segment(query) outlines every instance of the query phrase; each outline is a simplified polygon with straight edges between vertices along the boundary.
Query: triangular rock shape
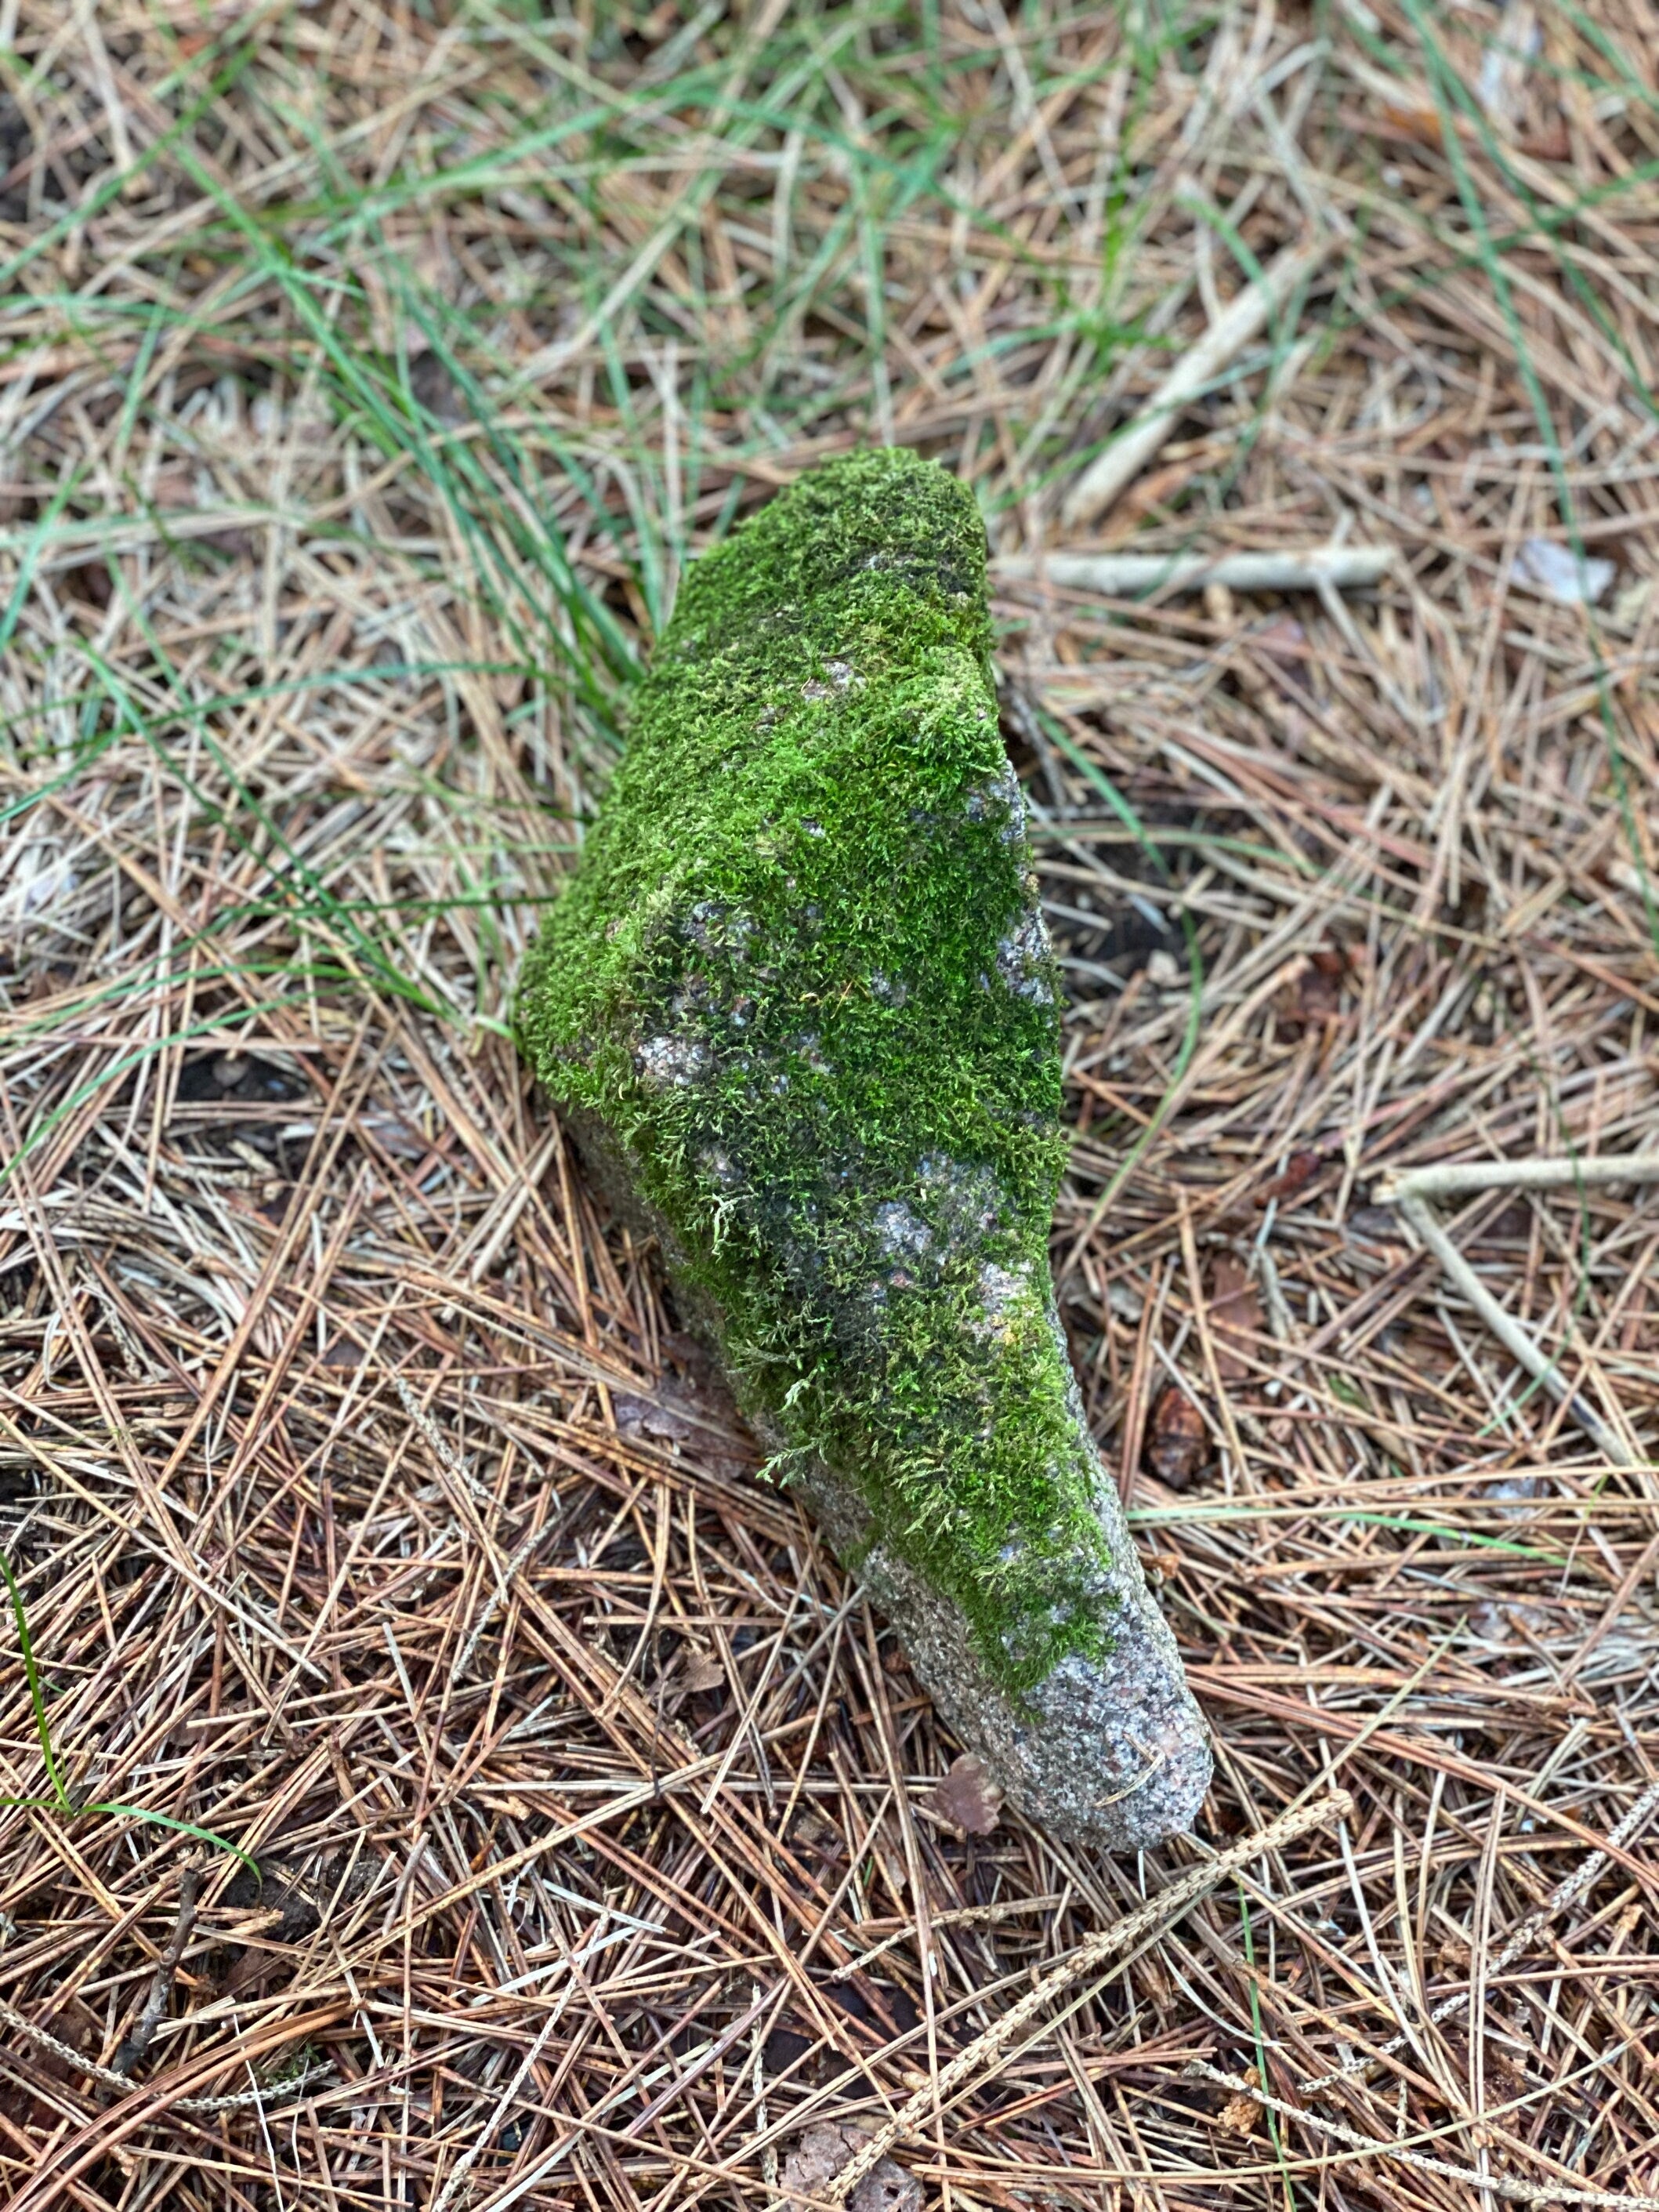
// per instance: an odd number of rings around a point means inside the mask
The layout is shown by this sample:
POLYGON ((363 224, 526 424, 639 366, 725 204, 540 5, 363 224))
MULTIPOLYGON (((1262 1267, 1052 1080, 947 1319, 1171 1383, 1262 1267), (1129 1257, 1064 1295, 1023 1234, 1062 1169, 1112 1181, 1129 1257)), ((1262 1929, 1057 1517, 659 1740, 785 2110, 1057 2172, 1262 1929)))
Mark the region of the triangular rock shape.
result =
POLYGON ((1030 872, 1022 796, 998 734, 982 526, 970 492, 935 464, 878 449, 817 467, 691 568, 637 702, 626 751, 573 878, 527 960, 519 1003, 524 1046, 611 1198, 659 1237, 684 1316, 715 1347, 781 1478, 797 1488, 894 1626, 938 1708, 1018 1808, 1061 1836, 1129 1850, 1186 1829, 1208 1787, 1211 1754, 1170 1631, 1149 1597, 1113 1485, 1090 1438, 1055 1310, 1046 1243, 1064 1158, 1057 978, 1030 872))

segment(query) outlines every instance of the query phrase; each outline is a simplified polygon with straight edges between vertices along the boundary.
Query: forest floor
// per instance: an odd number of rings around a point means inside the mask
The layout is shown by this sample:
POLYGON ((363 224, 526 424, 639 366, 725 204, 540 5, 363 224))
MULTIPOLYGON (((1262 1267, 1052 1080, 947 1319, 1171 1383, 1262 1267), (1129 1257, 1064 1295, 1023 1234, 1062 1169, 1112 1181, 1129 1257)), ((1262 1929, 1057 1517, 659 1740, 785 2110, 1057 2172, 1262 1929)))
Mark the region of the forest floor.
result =
POLYGON ((1237 0, 553 7, 513 0, 3 0, 0 48, 0 1540, 19 1586, 0 1685, 0 2187, 13 2207, 615 2209, 832 2203, 848 2150, 916 2099, 856 2210, 1659 2203, 1654 1837, 1659 1831, 1659 1188, 1588 1164, 1659 1146, 1658 22, 1652 0, 1237 0), (1133 1862, 1067 1849, 1016 1817, 966 1833, 938 1790, 957 1747, 678 1328, 653 1258, 610 1223, 511 1045, 514 965, 576 847, 684 560, 816 458, 875 440, 918 446, 976 487, 991 533, 1006 715, 1066 976, 1073 1161, 1053 1246, 1063 1313, 1095 1426, 1216 1737, 1217 1781, 1195 1836, 1133 1862), (1393 556, 1368 589, 1109 591, 1048 572, 1059 552, 1302 552, 1336 538, 1393 556), (1273 313, 1218 357, 1115 495, 1094 466, 1246 287, 1307 246, 1273 313), (1492 1186, 1402 1198, 1386 1177, 1455 1162, 1510 1170, 1492 1186), (1255 1832, 1342 1790, 1352 1803, 1257 1851, 1255 1832), (1065 1986, 1030 2018, 1010 2009, 1049 1972, 1065 1986), (1131 1948, 1088 1946, 1146 1904, 1131 1948))

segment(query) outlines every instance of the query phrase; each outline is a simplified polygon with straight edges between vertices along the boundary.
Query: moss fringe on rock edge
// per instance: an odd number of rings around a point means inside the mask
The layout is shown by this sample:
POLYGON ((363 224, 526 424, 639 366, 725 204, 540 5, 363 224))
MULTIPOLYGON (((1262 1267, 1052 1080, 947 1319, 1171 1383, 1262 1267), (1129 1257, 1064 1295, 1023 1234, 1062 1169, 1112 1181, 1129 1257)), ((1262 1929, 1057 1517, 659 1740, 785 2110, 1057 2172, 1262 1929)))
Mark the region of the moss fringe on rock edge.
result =
POLYGON ((1068 1654, 1100 1657, 1112 1644, 1103 1539, 1091 1499, 1097 1467, 1068 1407, 1069 1373, 1052 1317, 1046 1239, 1064 1159, 1056 976, 1035 898, 1020 794, 998 734, 981 524, 970 493, 936 465, 900 451, 868 451, 815 469, 694 566, 637 701, 627 750, 574 878, 526 962, 519 1004, 523 1044, 554 1099, 604 1121, 650 1212, 668 1226, 675 1276, 692 1296, 783 1476, 817 1456, 856 1481, 883 1539, 963 1608, 987 1670, 1012 1692, 1035 1685, 1068 1654))

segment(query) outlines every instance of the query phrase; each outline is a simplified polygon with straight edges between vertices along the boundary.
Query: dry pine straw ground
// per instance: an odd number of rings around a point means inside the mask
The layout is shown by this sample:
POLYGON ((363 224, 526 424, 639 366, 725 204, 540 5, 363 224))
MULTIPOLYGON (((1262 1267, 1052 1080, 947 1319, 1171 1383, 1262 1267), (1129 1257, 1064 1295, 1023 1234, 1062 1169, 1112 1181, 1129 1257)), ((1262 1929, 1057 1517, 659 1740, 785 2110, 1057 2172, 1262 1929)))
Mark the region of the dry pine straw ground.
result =
MULTIPOLYGON (((1458 1244, 1636 1464, 1603 1458, 1370 1194, 1385 1166, 1629 1150, 1654 1141, 1659 969, 1645 883, 1656 823, 1655 54, 1653 0, 1224 6, 643 9, 3 0, 0 326, 0 907, 7 1182, 0 1192, 0 1533, 23 1585, 54 1750, 76 1804, 0 1814, 0 2173, 15 2206, 758 2206, 809 2121, 891 2110, 1094 1930, 1330 1779, 1355 1810, 1253 1865, 986 2064, 900 2153, 916 2194, 945 2207, 1494 2204, 1468 2174, 1633 2194, 1659 2187, 1646 1789, 1656 1771, 1656 1191, 1627 1187, 1445 1206, 1458 1244), (1075 1169, 1054 1231, 1064 1310, 1094 1419, 1216 1731, 1218 1774, 1200 1837, 1131 1864, 1069 1851, 1010 1816, 987 1836, 953 1833, 928 1795, 957 1749, 678 1331, 651 1258, 607 1224, 504 1035, 513 966, 611 755, 617 702, 687 550, 813 456, 873 436, 918 442, 977 483, 1000 552, 1060 547, 1066 488, 1251 268, 1316 227, 1333 242, 1317 283, 1197 401, 1090 542, 1270 549, 1348 531, 1401 550, 1395 577, 1352 604, 1003 592, 1007 714, 1067 972, 1075 1169), (1596 615, 1525 588, 1521 549, 1571 535, 1618 572, 1596 615), (137 1814, 204 1824, 258 1856, 262 1889, 231 1859, 137 1814), (1265 2080, 1278 2114, 1184 2068, 1265 2080), (1385 2155, 1404 2136, 1449 2171, 1385 2155)), ((47 1787, 23 1669, 8 1638, 0 1765, 15 1796, 47 1787)))

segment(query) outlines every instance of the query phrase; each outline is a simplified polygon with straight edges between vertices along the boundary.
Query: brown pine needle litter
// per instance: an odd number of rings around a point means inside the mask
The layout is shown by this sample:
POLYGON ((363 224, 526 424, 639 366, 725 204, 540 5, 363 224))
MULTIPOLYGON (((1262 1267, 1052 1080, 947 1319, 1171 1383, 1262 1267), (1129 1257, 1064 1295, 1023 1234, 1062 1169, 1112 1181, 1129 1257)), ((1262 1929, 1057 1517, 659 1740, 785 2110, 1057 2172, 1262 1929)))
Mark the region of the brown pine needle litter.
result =
POLYGON ((1267 0, 610 6, 507 0, 3 0, 0 56, 0 1538, 22 1606, 0 1620, 0 2194, 15 2207, 628 2209, 772 2206, 809 2128, 850 2146, 822 2202, 869 2211, 900 2166, 928 2207, 1298 2212, 1659 2201, 1654 1912, 1659 1899, 1659 16, 1651 0, 1267 0), (625 738, 629 691, 690 557, 815 459, 880 440, 934 454, 978 491, 995 556, 1004 709, 1067 985, 1073 1158, 1054 1258, 1083 1394, 1216 1735, 1218 1778, 1195 1836, 1136 1863, 1068 1851, 1004 1811, 987 1833, 931 1810, 960 1750, 740 1424, 641 1251, 594 1196, 512 1048, 512 977, 625 738))

